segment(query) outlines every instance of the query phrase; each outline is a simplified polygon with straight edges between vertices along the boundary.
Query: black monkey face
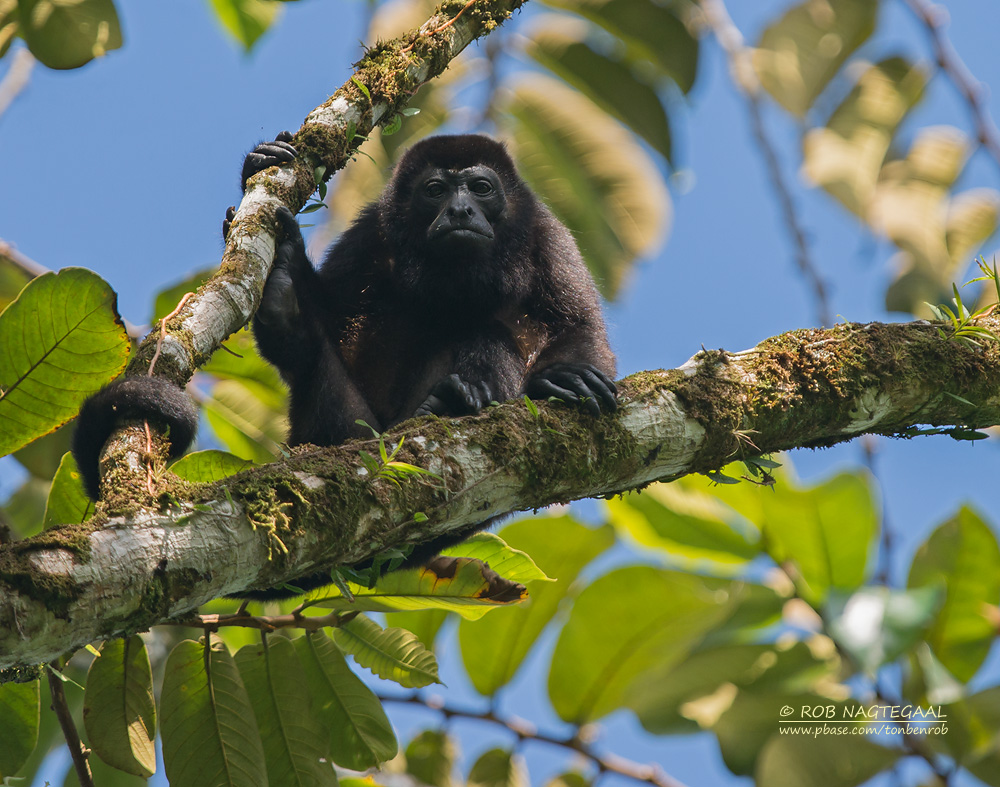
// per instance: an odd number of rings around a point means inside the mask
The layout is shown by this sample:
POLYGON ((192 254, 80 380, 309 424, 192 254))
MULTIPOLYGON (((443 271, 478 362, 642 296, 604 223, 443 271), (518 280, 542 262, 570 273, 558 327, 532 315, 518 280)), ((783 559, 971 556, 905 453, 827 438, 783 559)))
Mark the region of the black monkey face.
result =
POLYGON ((490 167, 480 164, 459 170, 434 167, 428 167, 414 183, 410 206, 414 229, 418 232, 423 231, 430 257, 447 260, 473 260, 488 257, 493 247, 497 226, 503 220, 508 203, 500 176, 490 167))

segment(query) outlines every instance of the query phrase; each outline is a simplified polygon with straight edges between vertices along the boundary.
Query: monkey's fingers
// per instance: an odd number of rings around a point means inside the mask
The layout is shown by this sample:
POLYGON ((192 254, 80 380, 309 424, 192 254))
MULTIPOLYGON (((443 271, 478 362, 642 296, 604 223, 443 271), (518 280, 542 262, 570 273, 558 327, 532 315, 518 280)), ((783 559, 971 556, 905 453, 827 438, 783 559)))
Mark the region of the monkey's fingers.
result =
POLYGON ((585 365, 578 370, 584 384, 590 393, 584 395, 591 395, 600 402, 602 411, 613 412, 617 409, 617 387, 608 377, 599 370, 589 365, 585 365))
POLYGON ((222 224, 222 230, 223 240, 227 239, 231 224, 235 217, 236 210, 235 206, 229 206, 226 211, 225 218, 222 224))

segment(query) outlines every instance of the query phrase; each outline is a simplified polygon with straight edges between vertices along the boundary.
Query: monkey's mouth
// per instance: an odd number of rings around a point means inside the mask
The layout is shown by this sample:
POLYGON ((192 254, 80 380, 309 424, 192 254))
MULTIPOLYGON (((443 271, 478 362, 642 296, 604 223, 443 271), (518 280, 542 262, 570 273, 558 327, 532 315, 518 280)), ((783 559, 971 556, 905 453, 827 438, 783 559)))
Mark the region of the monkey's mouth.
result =
POLYGON ((431 228, 428 234, 428 238, 431 242, 460 243, 482 243, 494 240, 494 232, 488 224, 484 226, 475 226, 459 224, 437 224, 431 228))

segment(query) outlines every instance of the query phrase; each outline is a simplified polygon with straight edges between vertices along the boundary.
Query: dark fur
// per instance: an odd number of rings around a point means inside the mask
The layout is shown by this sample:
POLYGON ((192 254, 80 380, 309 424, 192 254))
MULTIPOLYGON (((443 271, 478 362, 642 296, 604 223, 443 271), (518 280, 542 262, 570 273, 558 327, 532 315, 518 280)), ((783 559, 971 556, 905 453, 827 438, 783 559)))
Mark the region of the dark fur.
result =
POLYGON ((92 499, 97 500, 100 492, 99 458, 105 442, 118 425, 129 420, 147 420, 168 428, 171 443, 170 456, 175 458, 183 454, 193 440, 197 428, 198 414, 187 394, 176 385, 164 379, 145 377, 130 377, 116 380, 86 400, 81 408, 73 438, 71 449, 81 474, 86 491, 92 499))

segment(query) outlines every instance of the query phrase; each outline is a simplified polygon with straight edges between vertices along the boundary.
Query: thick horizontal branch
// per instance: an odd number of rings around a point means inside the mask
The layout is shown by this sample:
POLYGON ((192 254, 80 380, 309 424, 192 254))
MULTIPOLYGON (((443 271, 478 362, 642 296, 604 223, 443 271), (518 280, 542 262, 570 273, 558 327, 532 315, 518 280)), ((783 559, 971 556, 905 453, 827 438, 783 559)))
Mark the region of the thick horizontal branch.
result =
MULTIPOLYGON (((38 663, 93 641, 183 617, 207 600, 253 587, 269 587, 311 572, 368 559, 385 548, 413 544, 488 518, 580 498, 603 496, 692 473, 716 470, 735 459, 802 446, 825 446, 865 433, 910 436, 919 426, 950 426, 963 430, 1000 424, 1000 350, 994 341, 975 348, 944 337, 929 323, 890 325, 874 323, 785 333, 744 352, 703 351, 677 370, 638 373, 622 381, 619 412, 596 419, 558 403, 540 404, 537 416, 517 401, 462 419, 410 420, 383 437, 391 445, 405 438, 397 458, 426 469, 440 477, 414 476, 398 484, 366 469, 359 452, 379 455, 374 441, 358 441, 330 448, 299 448, 285 461, 252 469, 210 486, 194 486, 162 476, 160 500, 135 503, 127 513, 49 532, 0 548, 0 667, 38 663)), ((1000 321, 995 315, 979 323, 996 334, 1000 321)))

